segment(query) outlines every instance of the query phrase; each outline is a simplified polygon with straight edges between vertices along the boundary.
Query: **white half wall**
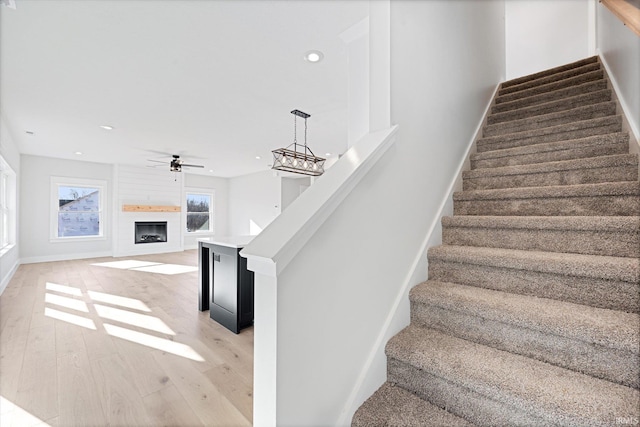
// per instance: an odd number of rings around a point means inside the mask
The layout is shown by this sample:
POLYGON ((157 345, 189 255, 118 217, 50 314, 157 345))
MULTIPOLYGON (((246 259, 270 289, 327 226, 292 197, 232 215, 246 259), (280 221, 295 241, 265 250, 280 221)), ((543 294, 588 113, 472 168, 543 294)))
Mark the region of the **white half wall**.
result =
POLYGON ((640 141, 640 38, 603 5, 599 3, 597 7, 597 49, 606 64, 610 78, 616 89, 619 100, 622 105, 636 139, 640 141))
MULTIPOLYGON (((3 117, 0 114, 0 154, 15 173, 16 185, 16 202, 18 201, 20 188, 20 169, 21 165, 20 156, 18 149, 3 117)), ((0 253, 0 295, 18 267, 20 262, 19 255, 20 247, 19 236, 20 238, 19 230, 16 230, 15 243, 12 247, 6 249, 0 253)), ((16 211, 16 221, 18 228, 20 223, 20 215, 19 217, 20 207, 17 202, 16 211)))
POLYGON ((589 26, 589 13, 590 1, 580 0, 506 0, 505 5, 506 65, 506 79, 508 80, 579 60, 589 56, 590 31, 589 26))
POLYGON ((229 233, 234 236, 247 235, 256 235, 281 213, 281 178, 270 170, 229 179, 229 233))
POLYGON ((20 165, 20 191, 19 195, 20 213, 19 236, 21 262, 25 263, 107 256, 112 255, 112 238, 111 204, 113 188, 112 165, 28 155, 22 155, 20 165), (50 241, 50 207, 51 176, 88 179, 93 180, 103 180, 107 182, 107 188, 106 201, 103 212, 105 238, 101 240, 81 241, 50 241))
MULTIPOLYGON (((497 84, 504 79, 504 1, 391 1, 391 121, 400 126, 397 141, 319 228, 315 234, 277 277, 277 336, 276 401, 276 425, 316 426, 321 425, 349 425, 354 411, 385 379, 386 365, 384 342, 410 321, 407 290, 427 276, 426 268, 414 275, 415 261, 427 256, 421 249, 440 211, 497 84)), ((256 383, 274 378, 262 375, 256 362, 256 383)), ((256 322, 256 349, 260 333, 267 333, 256 322)), ((271 425, 270 421, 256 420, 256 425, 271 425)), ((313 185, 304 196, 313 197, 313 185)), ((351 150, 341 160, 348 161, 351 150)))
POLYGON ((308 188, 311 184, 311 178, 309 177, 296 178, 288 177, 281 177, 281 211, 283 211, 308 188))

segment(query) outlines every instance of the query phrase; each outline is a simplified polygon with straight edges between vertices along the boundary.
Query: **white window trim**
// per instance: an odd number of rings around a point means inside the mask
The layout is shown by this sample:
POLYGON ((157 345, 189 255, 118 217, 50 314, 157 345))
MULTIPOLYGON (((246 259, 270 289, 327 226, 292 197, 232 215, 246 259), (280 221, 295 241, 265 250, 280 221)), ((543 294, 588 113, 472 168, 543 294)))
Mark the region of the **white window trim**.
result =
POLYGON ((50 242, 54 243, 63 242, 98 241, 107 239, 107 229, 106 218, 108 218, 108 207, 106 203, 107 181, 101 180, 79 178, 61 177, 51 176, 50 199, 50 242), (60 186, 90 187, 99 189, 99 202, 101 209, 99 214, 100 234, 96 236, 80 236, 58 237, 58 214, 59 210, 58 187, 60 186))
POLYGON ((182 203, 183 205, 182 226, 185 235, 191 236, 196 235, 215 235, 215 225, 216 221, 215 214, 215 190, 206 188, 185 187, 184 191, 184 195, 182 203), (187 213, 187 198, 188 194, 203 195, 209 196, 211 201, 209 208, 210 222, 210 229, 206 231, 202 230, 196 231, 189 231, 186 229, 187 213))
POLYGON ((3 227, 5 217, 7 222, 6 236, 3 232, 2 237, 6 238, 6 242, 0 241, 0 256, 4 255, 16 244, 17 228, 17 180, 15 171, 9 165, 0 155, 0 198, 2 198, 2 202, 0 205, 0 227, 3 227))

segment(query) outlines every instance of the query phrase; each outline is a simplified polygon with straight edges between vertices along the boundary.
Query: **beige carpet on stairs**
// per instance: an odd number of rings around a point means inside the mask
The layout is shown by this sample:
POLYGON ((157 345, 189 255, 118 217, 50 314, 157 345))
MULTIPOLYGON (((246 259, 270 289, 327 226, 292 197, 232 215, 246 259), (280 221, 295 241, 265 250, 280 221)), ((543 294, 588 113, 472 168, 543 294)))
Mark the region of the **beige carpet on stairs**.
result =
POLYGON ((442 218, 443 245, 428 249, 429 280, 410 290, 411 324, 387 343, 387 382, 360 406, 352 420, 352 426, 593 426, 640 425, 640 189, 638 155, 630 153, 630 140, 599 57, 593 57, 503 83, 496 94, 481 137, 476 142, 477 152, 470 157, 471 170, 463 172, 463 190, 454 194, 454 216, 442 218))

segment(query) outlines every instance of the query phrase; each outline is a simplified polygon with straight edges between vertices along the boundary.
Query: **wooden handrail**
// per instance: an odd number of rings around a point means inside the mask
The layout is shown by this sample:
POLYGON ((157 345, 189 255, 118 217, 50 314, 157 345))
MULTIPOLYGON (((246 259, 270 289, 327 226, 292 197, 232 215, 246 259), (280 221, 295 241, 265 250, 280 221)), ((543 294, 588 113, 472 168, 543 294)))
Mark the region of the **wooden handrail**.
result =
POLYGON ((599 0, 603 4, 615 15, 629 28, 637 35, 640 36, 640 9, 629 2, 624 0, 599 0))

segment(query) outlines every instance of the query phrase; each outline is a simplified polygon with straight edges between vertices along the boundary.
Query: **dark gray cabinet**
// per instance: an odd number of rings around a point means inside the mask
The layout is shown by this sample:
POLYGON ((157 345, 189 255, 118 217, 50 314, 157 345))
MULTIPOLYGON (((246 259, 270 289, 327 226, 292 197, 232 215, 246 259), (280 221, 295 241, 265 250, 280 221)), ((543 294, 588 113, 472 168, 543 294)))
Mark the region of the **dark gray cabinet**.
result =
POLYGON ((254 291, 254 272, 247 270, 246 259, 239 256, 242 247, 221 245, 216 243, 199 241, 199 260, 200 280, 199 307, 200 311, 209 310, 211 318, 235 333, 239 333, 241 329, 253 325, 254 291))

